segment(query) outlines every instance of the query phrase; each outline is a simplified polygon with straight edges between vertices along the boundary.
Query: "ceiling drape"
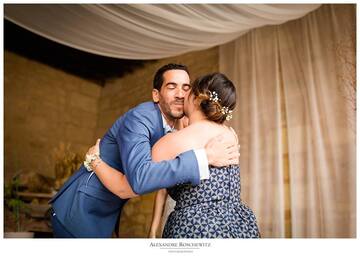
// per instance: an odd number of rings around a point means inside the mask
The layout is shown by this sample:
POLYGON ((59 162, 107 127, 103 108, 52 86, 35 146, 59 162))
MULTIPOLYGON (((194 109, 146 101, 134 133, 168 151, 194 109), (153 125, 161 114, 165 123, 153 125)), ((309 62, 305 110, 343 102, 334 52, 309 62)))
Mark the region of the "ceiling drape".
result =
POLYGON ((30 31, 59 43, 84 51, 104 56, 129 59, 159 59, 174 56, 193 51, 205 49, 231 41, 250 30, 267 25, 280 24, 290 20, 299 18, 319 7, 320 4, 185 4, 37 4, 5 4, 4 9, 5 18, 30 31))

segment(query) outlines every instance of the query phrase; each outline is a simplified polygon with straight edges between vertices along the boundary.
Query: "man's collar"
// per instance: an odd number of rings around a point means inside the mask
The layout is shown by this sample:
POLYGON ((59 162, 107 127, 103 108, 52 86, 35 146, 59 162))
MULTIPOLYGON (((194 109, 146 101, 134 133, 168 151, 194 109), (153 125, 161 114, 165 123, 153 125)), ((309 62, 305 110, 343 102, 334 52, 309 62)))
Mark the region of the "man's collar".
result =
POLYGON ((163 114, 161 113, 163 123, 163 127, 164 131, 165 134, 169 132, 172 132, 174 129, 169 126, 163 114))

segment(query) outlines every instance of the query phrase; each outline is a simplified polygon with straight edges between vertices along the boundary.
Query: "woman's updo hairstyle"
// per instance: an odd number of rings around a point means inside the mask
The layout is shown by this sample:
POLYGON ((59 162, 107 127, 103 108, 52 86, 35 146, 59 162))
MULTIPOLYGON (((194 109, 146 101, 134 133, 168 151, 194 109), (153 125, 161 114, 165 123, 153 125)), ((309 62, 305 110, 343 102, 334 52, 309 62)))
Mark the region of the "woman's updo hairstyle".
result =
POLYGON ((230 120, 232 116, 231 114, 236 104, 236 90, 233 84, 224 74, 220 73, 213 73, 211 74, 205 75, 197 78, 193 83, 191 92, 200 100, 200 107, 203 113, 204 113, 208 120, 218 123, 222 124, 226 120, 230 120))

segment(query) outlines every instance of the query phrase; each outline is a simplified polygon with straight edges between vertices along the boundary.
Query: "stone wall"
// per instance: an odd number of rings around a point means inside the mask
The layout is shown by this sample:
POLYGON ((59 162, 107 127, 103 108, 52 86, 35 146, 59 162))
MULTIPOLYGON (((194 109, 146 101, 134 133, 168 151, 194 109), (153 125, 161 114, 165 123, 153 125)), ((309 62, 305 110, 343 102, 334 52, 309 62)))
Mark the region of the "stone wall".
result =
POLYGON ((38 62, 26 58, 8 51, 4 51, 4 61, 5 65, 4 76, 4 149, 5 155, 4 160, 5 176, 6 180, 19 170, 28 171, 35 171, 48 176, 54 176, 54 162, 52 156, 53 149, 58 146, 60 142, 70 143, 74 152, 85 153, 89 145, 94 142, 98 110, 97 104, 100 96, 101 87, 93 83, 38 62))

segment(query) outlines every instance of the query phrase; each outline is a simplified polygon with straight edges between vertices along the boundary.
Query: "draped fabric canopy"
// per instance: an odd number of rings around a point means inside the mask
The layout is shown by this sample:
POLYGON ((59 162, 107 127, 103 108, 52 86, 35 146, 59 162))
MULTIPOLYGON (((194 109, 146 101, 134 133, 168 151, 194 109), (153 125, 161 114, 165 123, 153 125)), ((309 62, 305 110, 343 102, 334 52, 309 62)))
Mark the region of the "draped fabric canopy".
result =
POLYGON ((218 4, 214 5, 208 4, 112 4, 83 4, 79 5, 65 4, 38 4, 34 5, 20 4, 5 4, 5 18, 39 35, 74 48, 92 53, 110 57, 130 59, 156 59, 174 56, 192 51, 205 49, 234 40, 251 29, 272 24, 279 24, 301 17, 320 6, 319 4, 218 4))
POLYGON ((356 5, 326 5, 300 19, 277 26, 270 26, 252 31, 238 39, 219 47, 220 53, 219 69, 229 77, 237 87, 237 106, 233 114, 232 125, 239 135, 241 150, 240 160, 242 188, 242 199, 251 206, 257 217, 263 237, 356 237, 356 5))

